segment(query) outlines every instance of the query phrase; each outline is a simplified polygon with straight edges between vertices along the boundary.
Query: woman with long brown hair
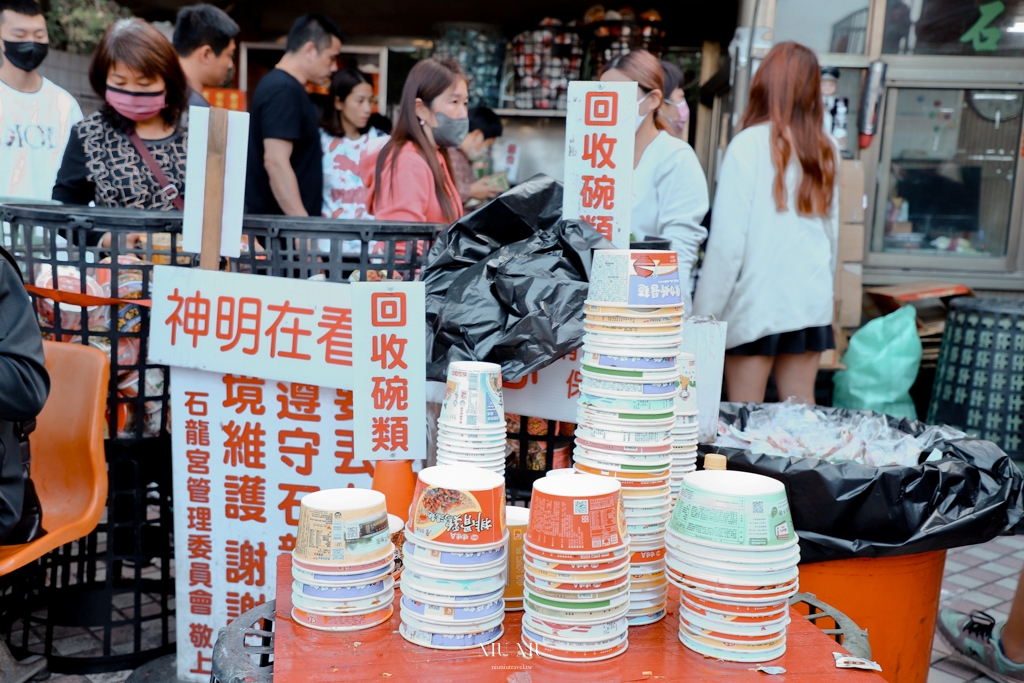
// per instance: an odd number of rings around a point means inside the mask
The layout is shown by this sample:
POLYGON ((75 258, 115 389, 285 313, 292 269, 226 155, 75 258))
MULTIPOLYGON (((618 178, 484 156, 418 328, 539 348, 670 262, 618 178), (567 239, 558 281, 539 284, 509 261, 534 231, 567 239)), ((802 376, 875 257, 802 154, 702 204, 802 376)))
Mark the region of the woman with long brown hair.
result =
POLYGON ((638 108, 634 148, 634 168, 632 193, 631 232, 635 235, 668 238, 678 255, 679 271, 683 286, 685 311, 690 314, 691 273, 697 260, 698 249, 708 233, 701 224, 709 207, 707 181, 696 155, 690 145, 672 134, 672 122, 665 114, 662 105, 665 99, 664 73, 658 60, 646 50, 637 50, 615 58, 609 62, 601 76, 601 81, 637 82, 638 108))
POLYGON ((425 59, 414 65, 404 85, 398 113, 391 137, 376 157, 371 177, 364 177, 370 187, 369 210, 377 220, 385 220, 450 224, 462 216, 461 202, 449 170, 446 148, 458 146, 468 133, 468 81, 456 62, 425 59))
POLYGON ((773 370, 780 398, 797 397, 814 403, 814 384, 821 352, 835 347, 832 328, 834 275, 837 253, 838 217, 838 153, 831 139, 823 132, 819 65, 812 51, 791 41, 777 44, 764 59, 753 80, 747 110, 725 156, 715 199, 709 240, 695 299, 695 313, 728 321, 725 375, 729 401, 763 401, 768 378, 773 370))

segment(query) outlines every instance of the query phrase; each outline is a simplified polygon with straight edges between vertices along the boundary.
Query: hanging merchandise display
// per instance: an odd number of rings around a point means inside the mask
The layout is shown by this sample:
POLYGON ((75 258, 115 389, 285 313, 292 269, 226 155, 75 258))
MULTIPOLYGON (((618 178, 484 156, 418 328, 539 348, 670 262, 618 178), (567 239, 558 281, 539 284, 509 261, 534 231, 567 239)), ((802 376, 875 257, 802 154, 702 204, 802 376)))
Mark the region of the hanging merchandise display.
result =
POLYGON ((504 62, 506 40, 498 28, 482 25, 441 25, 441 37, 434 42, 432 57, 439 60, 450 59, 459 63, 466 74, 469 82, 469 107, 481 106, 495 108, 499 106, 499 95, 501 74, 504 62))

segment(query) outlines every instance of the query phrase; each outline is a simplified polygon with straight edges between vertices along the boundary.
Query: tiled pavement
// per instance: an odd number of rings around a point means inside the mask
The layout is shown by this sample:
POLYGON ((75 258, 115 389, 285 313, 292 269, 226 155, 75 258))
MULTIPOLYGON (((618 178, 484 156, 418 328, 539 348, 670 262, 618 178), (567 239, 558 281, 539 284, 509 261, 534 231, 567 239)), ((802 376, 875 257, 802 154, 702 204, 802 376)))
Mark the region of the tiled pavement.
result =
MULTIPOLYGON (((984 544, 951 550, 947 556, 941 596, 942 605, 965 612, 980 610, 988 613, 998 620, 1006 619, 1017 586, 1018 576, 1024 566, 1024 536, 1007 536, 998 538, 984 544)), ((933 644, 932 661, 927 683, 963 683, 967 681, 978 683, 989 683, 990 679, 948 658, 949 648, 937 635, 933 644)))

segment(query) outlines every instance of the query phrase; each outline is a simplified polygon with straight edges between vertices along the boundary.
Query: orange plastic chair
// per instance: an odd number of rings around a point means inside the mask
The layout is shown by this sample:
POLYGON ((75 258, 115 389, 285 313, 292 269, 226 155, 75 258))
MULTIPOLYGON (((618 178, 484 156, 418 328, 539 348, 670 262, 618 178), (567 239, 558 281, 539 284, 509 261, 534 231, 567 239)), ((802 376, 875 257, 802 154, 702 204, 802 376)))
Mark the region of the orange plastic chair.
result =
POLYGON ((30 437, 32 463, 30 471, 42 506, 45 535, 32 543, 13 546, 0 546, 0 575, 5 575, 55 549, 89 534, 99 524, 106 502, 108 482, 104 446, 104 431, 106 396, 109 380, 109 358, 97 349, 79 344, 44 342, 45 363, 52 382, 49 397, 37 420, 37 427, 30 437))
MULTIPOLYGON (((32 463, 31 472, 43 513, 43 526, 47 533, 36 541, 26 544, 0 547, 0 575, 8 574, 61 546, 85 536, 94 530, 100 521, 106 502, 108 483, 104 446, 104 429, 106 396, 109 379, 109 358, 100 350, 79 344, 44 342, 45 363, 51 379, 50 394, 30 438, 32 463)), ((4 642, 0 639, 0 683, 27 681, 46 667, 46 659, 36 658, 17 663, 4 642)))

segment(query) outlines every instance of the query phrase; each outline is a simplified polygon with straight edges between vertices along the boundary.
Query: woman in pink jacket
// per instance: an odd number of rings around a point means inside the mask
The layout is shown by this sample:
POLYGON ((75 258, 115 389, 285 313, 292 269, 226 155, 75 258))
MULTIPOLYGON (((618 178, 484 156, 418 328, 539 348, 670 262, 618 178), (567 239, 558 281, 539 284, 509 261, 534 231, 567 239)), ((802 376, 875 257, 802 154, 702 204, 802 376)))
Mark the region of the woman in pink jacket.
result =
POLYGON ((379 220, 451 224, 463 216, 461 202, 450 172, 446 148, 458 146, 468 133, 468 89, 466 77, 457 63, 427 59, 421 61, 412 69, 404 86, 396 122, 390 139, 377 155, 368 184, 370 188, 370 212, 379 220))

